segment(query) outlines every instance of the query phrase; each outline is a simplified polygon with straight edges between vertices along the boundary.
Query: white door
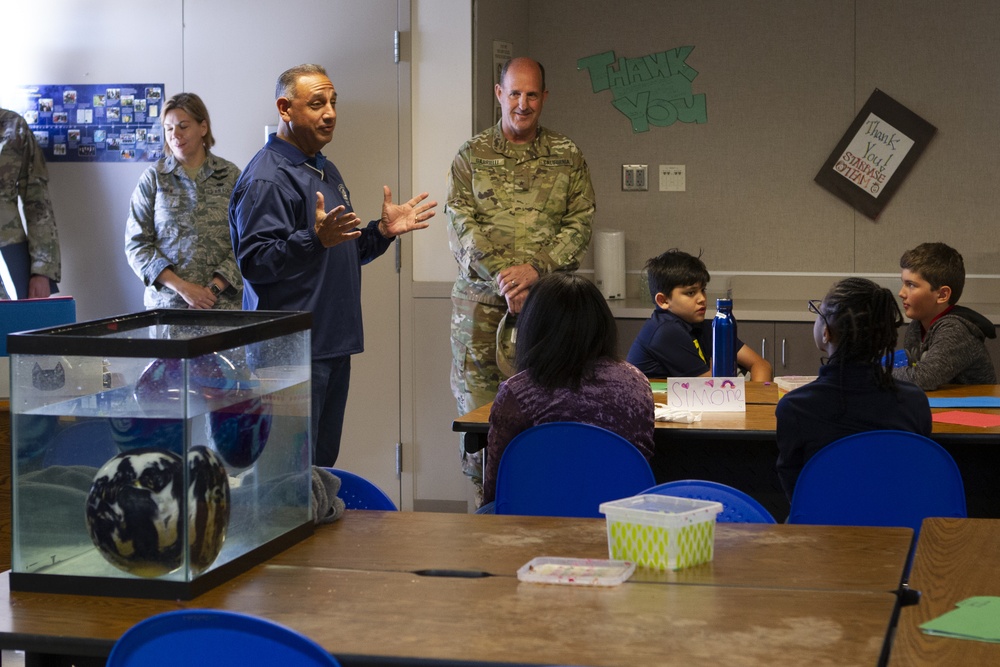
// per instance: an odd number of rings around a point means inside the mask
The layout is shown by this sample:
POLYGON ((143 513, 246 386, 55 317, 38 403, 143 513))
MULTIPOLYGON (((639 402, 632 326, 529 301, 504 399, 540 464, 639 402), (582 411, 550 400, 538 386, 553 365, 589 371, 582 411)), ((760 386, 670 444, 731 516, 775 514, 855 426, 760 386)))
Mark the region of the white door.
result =
MULTIPOLYGON (((410 193, 399 193, 399 90, 392 38, 397 26, 397 0, 284 0, 276 5, 235 0, 185 0, 184 80, 186 89, 203 97, 209 110, 218 154, 243 167, 264 142, 265 126, 278 123, 274 97, 276 79, 283 70, 301 63, 316 63, 325 66, 338 93, 336 132, 323 153, 338 166, 349 188, 356 212, 365 222, 380 216, 383 183, 391 188, 396 201, 410 193)), ((360 474, 377 483, 400 505, 400 486, 396 473, 396 446, 400 434, 399 343, 399 281, 395 266, 395 246, 387 254, 363 268, 363 299, 366 353, 353 357, 352 383, 338 467, 360 474)))

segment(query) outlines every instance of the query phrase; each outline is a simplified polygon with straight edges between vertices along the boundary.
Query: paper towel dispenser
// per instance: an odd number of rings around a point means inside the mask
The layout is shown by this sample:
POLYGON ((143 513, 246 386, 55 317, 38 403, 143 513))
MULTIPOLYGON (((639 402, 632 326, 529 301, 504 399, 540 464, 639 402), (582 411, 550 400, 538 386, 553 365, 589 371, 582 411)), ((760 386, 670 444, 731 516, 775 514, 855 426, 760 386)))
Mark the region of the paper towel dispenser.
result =
POLYGON ((625 281, 625 247, 624 232, 620 230, 601 230, 596 232, 595 243, 595 282, 603 296, 607 299, 624 299, 626 294, 625 281))

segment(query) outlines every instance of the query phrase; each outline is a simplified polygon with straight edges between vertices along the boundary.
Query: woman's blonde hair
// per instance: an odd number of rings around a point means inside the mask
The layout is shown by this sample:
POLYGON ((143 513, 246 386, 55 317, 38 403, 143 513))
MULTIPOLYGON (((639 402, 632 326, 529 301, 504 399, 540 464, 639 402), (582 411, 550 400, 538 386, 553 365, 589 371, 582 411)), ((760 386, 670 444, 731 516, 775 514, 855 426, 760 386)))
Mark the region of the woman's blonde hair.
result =
MULTIPOLYGON (((185 112, 189 115, 198 123, 206 122, 207 131, 203 139, 203 144, 207 152, 216 143, 212 132, 210 119, 206 106, 198 94, 183 92, 173 95, 164 105, 161 116, 161 124, 169 111, 177 109, 185 112)), ((165 149, 170 152, 169 145, 164 141, 165 149)))

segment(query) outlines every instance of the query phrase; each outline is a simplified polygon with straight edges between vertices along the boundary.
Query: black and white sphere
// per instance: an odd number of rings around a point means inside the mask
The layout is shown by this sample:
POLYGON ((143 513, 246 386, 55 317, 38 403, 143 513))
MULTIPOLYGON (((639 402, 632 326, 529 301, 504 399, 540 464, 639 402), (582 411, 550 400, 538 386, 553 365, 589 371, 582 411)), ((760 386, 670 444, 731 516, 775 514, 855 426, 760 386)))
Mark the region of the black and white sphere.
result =
POLYGON ((226 536, 229 521, 230 503, 230 488, 225 467, 216 452, 204 446, 197 446, 192 448, 187 457, 189 481, 188 492, 190 558, 192 570, 198 574, 207 569, 220 553, 226 536))
MULTIPOLYGON (((115 456, 98 471, 87 499, 86 518, 91 539, 104 558, 114 566, 137 576, 157 577, 177 569, 183 562, 180 521, 182 517, 183 459, 171 451, 146 448, 115 456)), ((191 548, 191 567, 197 573, 209 567, 221 549, 229 519, 229 486, 224 467, 216 454, 205 447, 194 447, 188 455, 189 487, 187 492, 189 541, 191 548)))

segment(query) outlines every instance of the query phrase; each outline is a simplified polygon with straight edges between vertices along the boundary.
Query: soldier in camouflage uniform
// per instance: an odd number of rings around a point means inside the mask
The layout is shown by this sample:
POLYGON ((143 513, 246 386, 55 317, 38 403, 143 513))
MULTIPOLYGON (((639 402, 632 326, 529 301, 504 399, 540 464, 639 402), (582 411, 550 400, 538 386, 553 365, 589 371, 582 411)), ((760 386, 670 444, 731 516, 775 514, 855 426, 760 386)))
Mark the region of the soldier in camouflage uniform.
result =
POLYGON ((165 156, 143 173, 131 198, 129 218, 126 223, 125 248, 129 264, 145 285, 144 304, 146 308, 201 308, 240 309, 242 305, 242 279, 233 252, 228 223, 229 199, 241 172, 234 164, 211 153, 210 148, 214 143, 207 110, 200 97, 191 93, 179 93, 164 104, 162 119, 164 130, 165 156))
MULTIPOLYGON (((503 375, 496 363, 497 327, 507 310, 516 315, 520 310, 531 286, 546 272, 575 270, 590 241, 595 201, 589 170, 581 152, 569 138, 540 127, 538 122, 546 96, 542 65, 527 58, 516 58, 505 64, 495 91, 503 112, 500 122, 463 144, 453 162, 448 184, 449 245, 459 265, 459 275, 452 292, 453 312, 451 335, 453 358, 451 384, 460 415, 493 401, 503 375)), ((463 454, 463 470, 474 480, 478 503, 482 492, 482 453, 463 454)))
MULTIPOLYGON (((61 278, 61 261, 57 229, 48 190, 48 173, 42 152, 26 121, 18 113, 0 108, 0 247, 26 242, 30 264, 28 294, 20 297, 43 298, 50 296, 54 286, 61 278), (18 208, 18 198, 20 198, 24 213, 24 223, 18 208)), ((0 298, 6 299, 12 296, 8 294, 0 280, 0 298)))

